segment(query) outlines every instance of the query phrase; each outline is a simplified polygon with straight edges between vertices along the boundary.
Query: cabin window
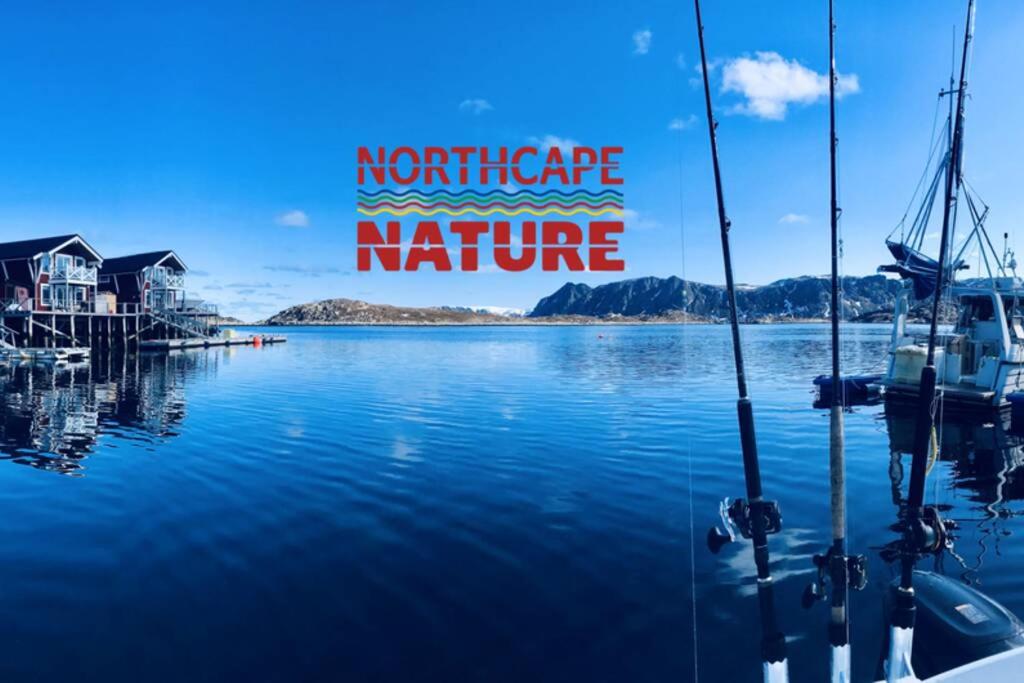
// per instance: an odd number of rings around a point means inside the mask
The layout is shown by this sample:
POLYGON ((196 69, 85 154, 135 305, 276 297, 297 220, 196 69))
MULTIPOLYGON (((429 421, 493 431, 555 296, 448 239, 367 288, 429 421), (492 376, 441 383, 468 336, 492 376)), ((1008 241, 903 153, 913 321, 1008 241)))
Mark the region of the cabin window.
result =
POLYGON ((72 258, 70 255, 62 254, 56 254, 56 271, 59 273, 67 273, 71 268, 72 262, 72 258))
POLYGON ((77 297, 78 301, 83 302, 87 301, 87 288, 81 287, 76 289, 77 297))
POLYGON ((86 264, 85 258, 80 256, 74 257, 74 263, 76 268, 84 268, 86 264))
POLYGON ((144 302, 144 306, 148 309, 152 308, 152 292, 149 288, 145 291, 144 302))
POLYGON ((51 266, 51 258, 49 254, 43 254, 40 260, 40 271, 43 273, 49 273, 51 266))
POLYGON ((51 290, 51 286, 48 284, 43 284, 40 289, 40 293, 41 303, 46 306, 50 306, 52 303, 51 290))

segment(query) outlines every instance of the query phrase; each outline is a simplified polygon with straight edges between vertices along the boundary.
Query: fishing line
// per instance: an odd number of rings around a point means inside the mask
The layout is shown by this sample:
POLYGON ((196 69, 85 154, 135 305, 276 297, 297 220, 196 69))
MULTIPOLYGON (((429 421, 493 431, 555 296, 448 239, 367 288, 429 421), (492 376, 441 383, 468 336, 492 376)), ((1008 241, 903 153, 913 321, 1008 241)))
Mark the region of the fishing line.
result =
MULTIPOLYGON (((686 449, 687 457, 690 565, 691 609, 693 645, 693 670, 695 683, 699 680, 697 590, 695 529, 693 495, 693 470, 691 440, 688 428, 686 449)), ((680 134, 677 149, 678 169, 679 173, 678 184, 680 238, 680 274, 682 282, 681 294, 682 298, 682 345, 685 375, 687 362, 688 340, 687 330, 688 322, 688 281, 686 275, 686 254, 684 190, 683 138, 680 134)))

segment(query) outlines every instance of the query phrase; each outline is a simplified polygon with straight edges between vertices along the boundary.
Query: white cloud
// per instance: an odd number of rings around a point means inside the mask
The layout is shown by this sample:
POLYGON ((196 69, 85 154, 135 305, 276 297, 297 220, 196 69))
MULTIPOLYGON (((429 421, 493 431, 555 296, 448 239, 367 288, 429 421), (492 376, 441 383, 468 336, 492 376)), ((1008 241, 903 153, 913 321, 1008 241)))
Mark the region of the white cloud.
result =
POLYGON ((787 213, 781 217, 778 221, 781 224, 801 224, 809 222, 809 217, 806 215, 794 213, 787 213))
POLYGON ((279 225, 289 227, 308 227, 310 223, 308 215, 303 211, 295 209, 276 216, 275 222, 279 225))
POLYGON ((668 125, 668 130, 673 131, 679 131, 686 130, 693 127, 697 122, 697 116, 691 113, 688 117, 682 118, 673 118, 668 125))
POLYGON ((554 135, 549 134, 541 138, 533 136, 528 138, 528 143, 539 146, 542 151, 547 152, 553 148, 557 148, 564 154, 570 154, 573 148, 582 145, 577 141, 572 139, 559 137, 554 135))
POLYGON ((622 217, 626 228, 638 230, 647 230, 656 229, 661 227, 661 223, 651 217, 647 214, 633 209, 625 208, 622 217))
POLYGON ((459 111, 468 111, 475 115, 479 115, 486 111, 493 110, 493 106, 485 99, 479 98, 470 98, 462 101, 459 105, 459 111))
MULTIPOLYGON (((741 57, 729 60, 724 64, 722 91, 742 94, 747 101, 732 108, 734 112, 770 120, 783 120, 789 104, 811 104, 828 94, 828 77, 805 67, 795 60, 787 60, 775 52, 756 52, 754 57, 741 57)), ((859 80, 855 74, 837 76, 836 97, 842 97, 859 91, 859 80)))
POLYGON ((680 70, 685 69, 686 65, 685 57, 684 57, 683 53, 677 53, 675 60, 676 65, 680 70))
POLYGON ((648 28, 634 31, 632 38, 634 45, 634 54, 640 55, 644 55, 649 52, 653 34, 648 28))
POLYGON ((512 183, 505 183, 499 186, 499 188, 502 191, 508 194, 514 194, 519 191, 519 187, 512 183))

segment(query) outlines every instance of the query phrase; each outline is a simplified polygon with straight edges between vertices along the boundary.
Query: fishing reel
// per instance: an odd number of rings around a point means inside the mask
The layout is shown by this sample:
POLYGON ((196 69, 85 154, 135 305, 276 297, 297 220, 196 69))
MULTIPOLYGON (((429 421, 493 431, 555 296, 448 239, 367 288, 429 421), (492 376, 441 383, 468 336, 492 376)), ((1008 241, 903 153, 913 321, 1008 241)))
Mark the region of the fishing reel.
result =
POLYGON ((722 524, 721 528, 717 525, 710 528, 707 535, 707 546, 712 553, 717 554, 723 546, 736 540, 737 533, 747 539, 751 538, 755 516, 760 514, 766 536, 780 531, 782 524, 781 514, 777 502, 764 500, 749 504, 743 499, 737 499, 731 502, 727 497, 720 504, 719 511, 722 524))
POLYGON ((881 558, 887 563, 895 562, 905 556, 937 555, 944 551, 953 547, 954 533, 957 527, 955 521, 942 519, 937 508, 933 506, 923 506, 920 517, 914 522, 906 519, 892 526, 893 530, 900 532, 902 537, 887 544, 880 551, 881 558))
POLYGON ((827 583, 830 577, 834 580, 839 577, 845 575, 847 586, 857 591, 863 590, 867 583, 867 561, 865 555, 843 556, 830 547, 825 554, 815 554, 812 561, 817 569, 817 579, 807 586, 802 596, 801 604, 806 610, 827 597, 827 583))
POLYGON ((942 519, 936 507, 932 506, 924 506, 919 517, 908 527, 908 541, 910 545, 910 550, 918 554, 935 554, 945 549, 952 540, 950 533, 951 525, 942 519))

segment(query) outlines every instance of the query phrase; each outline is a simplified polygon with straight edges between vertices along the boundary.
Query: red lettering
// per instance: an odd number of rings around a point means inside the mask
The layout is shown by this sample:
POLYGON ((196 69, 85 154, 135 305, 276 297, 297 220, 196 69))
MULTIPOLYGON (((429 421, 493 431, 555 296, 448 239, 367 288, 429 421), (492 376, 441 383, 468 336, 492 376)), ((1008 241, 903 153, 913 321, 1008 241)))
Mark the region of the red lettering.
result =
POLYGON ((452 271, 452 266, 438 223, 434 221, 420 221, 413 238, 413 245, 410 250, 405 265, 405 271, 417 271, 421 263, 427 262, 432 263, 436 271, 452 271))
POLYGON ((468 184, 468 171, 469 157, 476 152, 476 147, 454 147, 450 150, 458 157, 460 166, 459 173, 459 180, 460 184, 464 185, 468 184))
POLYGON ((449 225, 452 232, 460 236, 462 245, 461 256, 461 270, 466 271, 478 271, 478 247, 480 235, 486 233, 489 227, 487 221, 454 221, 449 225))
POLYGON ((585 267, 579 254, 579 248, 583 240, 583 233, 579 226, 569 221, 544 221, 542 225, 542 243, 544 247, 542 255, 542 270, 547 271, 557 271, 560 258, 564 260, 569 271, 584 271, 585 267), (559 238, 562 236, 566 237, 564 242, 559 238))
POLYGON ((609 259, 609 255, 617 252, 618 240, 611 238, 610 233, 624 233, 624 225, 622 221, 595 221, 590 224, 589 234, 590 238, 589 265, 591 271, 625 271, 624 261, 620 259, 609 259))
POLYGON ((537 176, 524 176, 520 168, 522 157, 528 155, 536 157, 538 153, 537 147, 521 147, 516 150, 512 157, 512 177, 515 182, 524 185, 532 185, 537 183, 537 176))
POLYGON ((424 160, 425 164, 424 173, 424 183, 429 186, 433 184, 433 178, 436 172, 440 184, 446 185, 450 184, 444 165, 448 163, 448 153, 444 148, 436 147, 426 147, 424 151, 424 160))
POLYGON ((584 173, 593 170, 598 157, 596 151, 589 147, 574 147, 572 157, 574 167, 573 170, 573 185, 580 185, 584 173), (583 157, 588 157, 585 163, 583 157))
POLYGON ((357 270, 362 271, 369 271, 371 267, 371 256, 375 255, 385 271, 395 271, 400 270, 401 262, 400 241, 401 243, 400 226, 399 221, 387 221, 387 240, 382 236, 374 221, 358 221, 357 226, 357 270))
POLYGON ((552 147, 549 151, 545 162, 545 166, 541 175, 540 182, 543 186, 549 183, 550 176, 557 175, 562 184, 565 185, 569 184, 568 171, 563 167, 564 162, 561 151, 558 147, 552 147))
POLYGON ((613 170, 618 170, 620 166, 620 162, 611 158, 614 155, 620 154, 624 151, 622 147, 601 147, 601 183, 605 185, 620 185, 624 183, 622 177, 614 177, 609 173, 613 170))
POLYGON ((385 173, 386 169, 385 158, 385 152, 383 147, 377 147, 377 157, 376 161, 367 147, 358 147, 357 152, 358 174, 358 184, 361 185, 365 184, 365 165, 370 165, 370 170, 375 182, 379 184, 384 184, 386 179, 385 173))
POLYGON ((390 169, 392 179, 397 183, 403 185, 411 184, 417 181, 420 171, 420 157, 416 150, 407 146, 402 146, 393 151, 390 157, 390 169), (408 156, 411 164, 410 176, 403 177, 400 170, 401 156, 408 156))
POLYGON ((532 221, 523 222, 523 252, 519 258, 512 257, 512 240, 510 224, 508 221, 495 221, 495 243, 494 254, 495 264, 504 271, 519 272, 527 270, 535 263, 537 250, 534 246, 536 242, 536 223, 532 221))

